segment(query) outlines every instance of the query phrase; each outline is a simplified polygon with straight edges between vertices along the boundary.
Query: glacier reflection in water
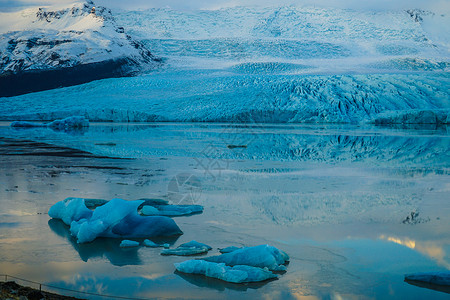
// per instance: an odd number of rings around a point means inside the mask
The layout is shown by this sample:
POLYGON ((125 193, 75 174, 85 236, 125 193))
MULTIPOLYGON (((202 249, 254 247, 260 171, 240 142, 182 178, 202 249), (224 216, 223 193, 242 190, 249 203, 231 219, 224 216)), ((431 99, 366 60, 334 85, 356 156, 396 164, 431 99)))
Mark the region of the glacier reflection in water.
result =
POLYGON ((0 135, 4 137, 39 141, 92 152, 96 158, 70 158, 19 156, 5 150, 0 161, 0 181, 5 185, 0 191, 2 212, 0 251, 5 254, 0 260, 0 268, 6 272, 72 289, 134 297, 249 298, 258 299, 265 295, 278 299, 306 296, 325 298, 338 296, 387 298, 410 297, 414 298, 443 297, 447 295, 411 286, 403 282, 403 274, 419 271, 448 269, 450 248, 448 195, 449 191, 450 139, 446 127, 398 128, 366 127, 343 125, 207 124, 156 123, 152 124, 103 124, 94 124, 83 134, 73 134, 45 129, 16 130, 4 124, 0 128, 0 135), (168 186, 175 175, 194 174, 200 181, 202 194, 195 201, 206 208, 203 214, 175 219, 185 234, 172 242, 175 246, 193 239, 218 247, 252 245, 268 243, 286 251, 292 258, 288 271, 278 280, 262 285, 240 287, 194 277, 185 277, 174 273, 173 263, 183 261, 178 257, 162 257, 157 249, 141 248, 126 252, 117 246, 119 241, 104 239, 89 245, 79 245, 73 242, 65 227, 50 220, 45 213, 52 204, 69 196, 110 199, 116 197, 131 199, 168 196, 168 186), (127 158, 110 160, 97 158, 104 155, 127 158))

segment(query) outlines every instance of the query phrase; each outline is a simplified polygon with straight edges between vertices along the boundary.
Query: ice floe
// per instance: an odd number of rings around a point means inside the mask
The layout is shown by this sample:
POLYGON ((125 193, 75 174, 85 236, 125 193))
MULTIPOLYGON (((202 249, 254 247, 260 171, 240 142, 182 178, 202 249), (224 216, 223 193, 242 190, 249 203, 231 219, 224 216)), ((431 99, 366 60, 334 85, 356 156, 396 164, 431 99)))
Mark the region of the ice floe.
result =
POLYGON ((127 248, 138 247, 140 245, 139 242, 130 240, 122 240, 119 246, 122 248, 127 248))
POLYGON ((11 127, 22 128, 45 127, 51 128, 51 129, 59 131, 78 129, 83 129, 81 128, 89 127, 89 121, 85 117, 81 116, 72 116, 59 120, 55 120, 51 122, 47 123, 40 123, 24 121, 15 121, 10 124, 11 127))
POLYGON ((161 255, 171 255, 186 256, 200 254, 207 253, 208 251, 212 249, 212 247, 208 245, 192 240, 192 241, 182 244, 175 249, 165 249, 161 251, 161 255))
POLYGON ((241 249, 241 247, 231 246, 224 248, 219 248, 219 252, 223 254, 225 253, 229 253, 239 249, 241 249))
POLYGON ((262 268, 267 268, 274 271, 285 271, 286 269, 285 263, 289 261, 289 256, 284 252, 272 246, 268 245, 261 245, 257 246, 251 247, 246 247, 231 252, 216 256, 208 257, 204 259, 211 262, 224 263, 229 266, 245 265, 262 268))
POLYGON ((141 214, 148 216, 154 215, 167 216, 175 217, 173 216, 182 216, 195 214, 203 212, 203 206, 197 205, 169 205, 144 205, 141 210, 141 214))
POLYGON ((244 265, 237 265, 232 267, 228 266, 223 263, 216 263, 203 260, 189 260, 184 262, 175 264, 177 271, 184 273, 206 275, 204 276, 220 279, 228 282, 237 283, 255 282, 264 281, 270 279, 276 278, 278 277, 266 268, 261 268, 244 265))
POLYGON ((446 271, 448 272, 430 272, 414 273, 405 275, 405 280, 414 281, 418 281, 426 283, 441 285, 450 286, 450 271, 446 271))
POLYGON ((159 247, 163 247, 163 245, 159 244, 157 244, 154 242, 148 239, 146 239, 143 241, 143 245, 146 247, 150 247, 154 248, 159 247))

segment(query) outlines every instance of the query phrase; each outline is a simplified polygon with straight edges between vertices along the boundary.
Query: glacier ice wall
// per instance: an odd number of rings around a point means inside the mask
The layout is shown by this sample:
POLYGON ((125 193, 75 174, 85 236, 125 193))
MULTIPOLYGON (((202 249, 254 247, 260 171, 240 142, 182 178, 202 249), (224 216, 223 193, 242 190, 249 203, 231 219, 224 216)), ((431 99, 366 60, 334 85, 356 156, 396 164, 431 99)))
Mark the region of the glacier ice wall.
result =
POLYGON ((449 122, 450 100, 449 60, 450 54, 448 41, 442 33, 449 22, 446 16, 429 12, 414 11, 379 12, 290 7, 257 8, 239 7, 207 11, 178 11, 166 8, 135 12, 122 12, 117 15, 116 21, 158 56, 163 57, 165 64, 158 69, 136 78, 124 78, 104 80, 78 86, 4 99, 0 102, 0 119, 13 120, 49 120, 80 114, 92 121, 141 122, 169 121, 184 122, 196 121, 209 122, 271 122, 352 123, 371 122, 379 124, 394 123, 421 123, 440 124, 449 122))

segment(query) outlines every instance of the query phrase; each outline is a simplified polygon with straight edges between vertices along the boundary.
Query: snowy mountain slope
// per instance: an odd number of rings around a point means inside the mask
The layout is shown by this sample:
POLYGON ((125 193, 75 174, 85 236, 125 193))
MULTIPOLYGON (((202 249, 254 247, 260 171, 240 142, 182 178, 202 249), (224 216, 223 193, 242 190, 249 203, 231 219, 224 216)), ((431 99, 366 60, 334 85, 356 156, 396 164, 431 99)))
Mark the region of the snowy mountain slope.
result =
MULTIPOLYGON (((450 52, 446 32, 450 26, 448 16, 418 10, 386 12, 360 11, 289 6, 284 7, 236 7, 218 10, 182 12, 167 8, 117 14, 118 21, 152 48, 158 55, 175 58, 182 56, 181 63, 189 58, 208 59, 205 65, 210 66, 211 59, 219 60, 226 64, 261 61, 296 62, 309 65, 318 68, 315 73, 339 71, 361 72, 365 66, 371 69, 376 68, 378 62, 382 62, 383 69, 390 60, 407 58, 426 59, 433 63, 448 62, 450 52)), ((448 68, 448 64, 444 64, 444 69, 448 68)), ((386 69, 397 69, 390 66, 386 69)), ((410 60, 406 60, 405 64, 409 64, 410 60)), ((179 65, 180 59, 175 61, 179 65)))
POLYGON ((32 8, 17 12, 9 13, 0 13, 0 72, 1 96, 18 94, 32 90, 37 90, 73 83, 84 82, 99 78, 132 75, 156 60, 145 46, 128 36, 122 27, 117 26, 109 10, 102 7, 95 7, 93 2, 89 1, 83 3, 79 2, 67 7, 32 8), (48 77, 36 83, 35 80, 43 76, 48 77), (62 76, 65 80, 57 79, 62 76), (70 73, 61 72, 62 69, 70 73))

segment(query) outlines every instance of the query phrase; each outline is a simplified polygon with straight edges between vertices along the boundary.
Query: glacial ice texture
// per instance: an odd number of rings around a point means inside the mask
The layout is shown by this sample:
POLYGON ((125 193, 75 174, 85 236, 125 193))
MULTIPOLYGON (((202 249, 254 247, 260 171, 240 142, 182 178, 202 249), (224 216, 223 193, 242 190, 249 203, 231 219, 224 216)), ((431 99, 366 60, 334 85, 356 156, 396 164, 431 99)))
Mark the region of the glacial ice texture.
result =
POLYGON ((118 15, 118 20, 158 56, 164 57, 165 65, 158 70, 136 78, 108 79, 73 87, 39 93, 39 106, 35 100, 36 94, 32 94, 2 99, 0 106, 0 119, 13 120, 50 120, 79 114, 92 121, 134 122, 177 121, 296 123, 355 123, 368 122, 391 123, 448 123, 450 107, 449 50, 445 35, 437 34, 441 28, 448 28, 448 17, 417 12, 420 16, 420 23, 407 12, 364 12, 291 7, 279 7, 251 9, 241 7, 221 10, 182 12, 169 9, 153 9, 141 12, 125 12, 118 15))

